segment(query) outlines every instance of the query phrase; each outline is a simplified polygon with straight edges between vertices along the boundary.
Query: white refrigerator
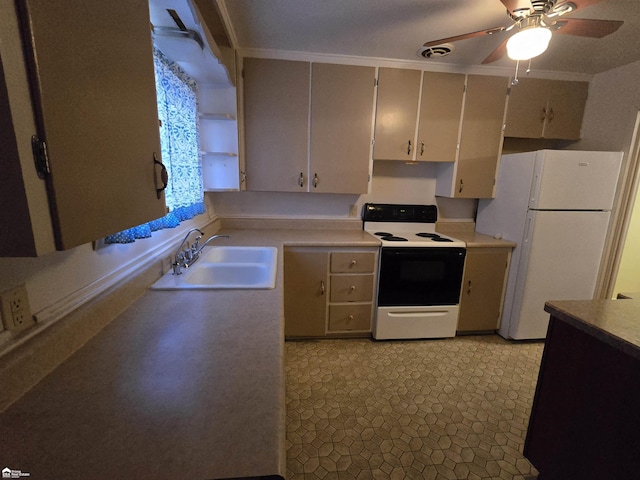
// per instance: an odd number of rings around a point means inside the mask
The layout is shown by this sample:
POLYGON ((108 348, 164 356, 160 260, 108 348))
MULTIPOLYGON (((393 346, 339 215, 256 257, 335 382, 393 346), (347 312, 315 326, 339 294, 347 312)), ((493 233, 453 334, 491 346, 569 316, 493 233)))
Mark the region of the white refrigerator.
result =
POLYGON ((573 300, 593 298, 603 253, 622 160, 622 152, 601 152, 540 150, 542 151, 504 155, 499 166, 495 199, 479 201, 476 222, 476 232, 516 242, 517 246, 513 251, 508 277, 499 334, 504 337, 518 340, 546 338, 549 316, 543 309, 547 300, 573 300))

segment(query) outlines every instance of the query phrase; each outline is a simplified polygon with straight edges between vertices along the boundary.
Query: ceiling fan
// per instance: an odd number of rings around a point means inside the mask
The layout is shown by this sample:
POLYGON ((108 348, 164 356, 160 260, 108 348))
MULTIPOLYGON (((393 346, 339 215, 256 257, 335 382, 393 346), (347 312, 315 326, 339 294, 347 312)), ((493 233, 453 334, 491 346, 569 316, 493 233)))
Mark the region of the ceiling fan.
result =
POLYGON ((425 43, 424 47, 430 48, 447 43, 485 35, 492 35, 507 31, 516 30, 514 34, 505 39, 492 53, 483 60, 481 64, 487 64, 498 60, 506 54, 514 60, 528 60, 543 53, 546 49, 553 33, 574 35, 579 36, 601 38, 614 32, 622 25, 624 21, 610 20, 600 20, 565 18, 575 11, 604 0, 498 0, 507 8, 507 14, 514 23, 506 27, 497 27, 441 39, 425 43))

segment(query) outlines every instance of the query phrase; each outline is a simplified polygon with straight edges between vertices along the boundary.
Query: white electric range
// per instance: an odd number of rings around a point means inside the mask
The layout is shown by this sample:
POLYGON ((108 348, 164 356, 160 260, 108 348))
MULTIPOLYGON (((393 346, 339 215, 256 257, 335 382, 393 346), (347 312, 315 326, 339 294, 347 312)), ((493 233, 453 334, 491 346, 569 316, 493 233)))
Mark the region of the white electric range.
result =
POLYGON ((466 250, 465 243, 452 237, 436 233, 437 206, 430 205, 365 204, 363 212, 364 230, 380 239, 382 243, 380 257, 376 316, 373 325, 373 338, 380 339, 441 338, 455 336, 459 310, 459 303, 466 250))

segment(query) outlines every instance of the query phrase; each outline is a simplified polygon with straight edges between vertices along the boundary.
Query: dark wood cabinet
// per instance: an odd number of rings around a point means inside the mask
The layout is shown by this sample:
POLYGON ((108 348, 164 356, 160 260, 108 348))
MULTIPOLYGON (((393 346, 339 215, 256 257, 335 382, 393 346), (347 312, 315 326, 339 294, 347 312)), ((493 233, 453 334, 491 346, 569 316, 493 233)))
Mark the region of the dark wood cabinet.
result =
MULTIPOLYGON (((627 343, 630 348, 623 349, 606 340, 607 333, 601 330, 597 334, 556 317, 552 313, 524 449, 524 454, 540 472, 540 478, 546 480, 578 479, 583 480, 623 480, 637 478, 640 466, 640 350, 627 343)), ((624 304, 633 300, 618 300, 624 304)))

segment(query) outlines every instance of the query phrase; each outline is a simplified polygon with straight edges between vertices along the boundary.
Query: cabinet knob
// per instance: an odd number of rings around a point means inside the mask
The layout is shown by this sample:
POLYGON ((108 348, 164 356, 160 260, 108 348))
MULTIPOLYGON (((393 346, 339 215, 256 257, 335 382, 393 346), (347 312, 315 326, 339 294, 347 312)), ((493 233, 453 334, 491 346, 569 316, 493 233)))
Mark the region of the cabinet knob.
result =
POLYGON ((471 280, 468 281, 467 294, 469 294, 470 296, 472 289, 472 284, 471 280))
POLYGON ((409 140, 408 143, 407 155, 410 155, 411 153, 412 147, 411 140, 409 140))
POLYGON ((460 194, 463 190, 463 181, 461 178, 459 181, 459 192, 460 194))
POLYGON ((301 171, 298 181, 298 183, 301 188, 304 187, 304 176, 302 172, 301 171))
POLYGON ((554 112, 552 108, 550 108, 549 111, 547 118, 548 118, 548 122, 551 122, 554 118, 554 112))
POLYGON ((546 107, 543 107, 541 114, 540 121, 543 122, 545 121, 547 114, 546 107))
POLYGON ((421 146, 420 155, 423 156, 425 150, 425 146, 424 142, 421 142, 421 146))
POLYGON ((354 292, 356 290, 356 286, 355 285, 351 285, 349 290, 351 291, 349 292, 354 292))
POLYGON ((314 174, 313 184, 314 188, 317 188, 319 181, 319 179, 317 174, 318 173, 314 174))
POLYGON ((354 258, 353 261, 352 259, 350 263, 351 265, 352 266, 358 265, 357 264, 357 262, 354 258))
POLYGON ((355 317, 351 314, 349 315, 348 315, 347 319, 347 323, 350 324, 351 322, 354 318, 355 317))

